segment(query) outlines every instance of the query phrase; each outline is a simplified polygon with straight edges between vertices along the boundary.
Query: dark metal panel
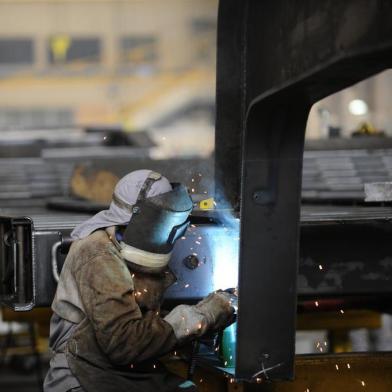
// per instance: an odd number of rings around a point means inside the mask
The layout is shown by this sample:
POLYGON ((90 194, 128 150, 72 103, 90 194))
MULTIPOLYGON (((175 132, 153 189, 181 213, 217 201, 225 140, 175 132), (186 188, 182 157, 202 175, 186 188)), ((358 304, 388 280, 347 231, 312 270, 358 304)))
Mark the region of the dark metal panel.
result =
MULTIPOLYGON (((54 244, 62 239, 62 234, 58 231, 38 231, 33 233, 33 256, 32 261, 34 273, 34 278, 33 282, 34 290, 34 307, 50 306, 52 302, 56 291, 57 285, 52 272, 52 254, 51 254, 54 244)), ((60 261, 60 252, 58 252, 58 257, 60 261)), ((64 255, 62 258, 62 263, 64 260, 64 255)))
POLYGON ((271 379, 293 378, 294 340, 297 291, 296 287, 299 234, 299 218, 303 141, 307 115, 312 104, 322 98, 386 68, 392 64, 392 4, 388 1, 346 1, 328 0, 321 3, 312 1, 246 1, 226 0, 220 2, 218 28, 217 113, 216 178, 229 200, 234 202, 240 198, 241 226, 239 280, 239 306, 236 377, 245 378, 264 373, 271 379), (236 177, 242 166, 241 193, 236 180, 224 181, 230 176, 236 177), (238 153, 239 134, 243 134, 241 154, 238 153), (233 73, 226 81, 221 79, 228 77, 228 70, 233 73), (224 89, 226 83, 236 85, 224 89), (227 114, 227 121, 219 118, 227 114), (236 114, 228 112, 235 109, 236 114))
POLYGON ((391 245, 392 227, 391 222, 374 220, 360 223, 352 222, 348 220, 343 223, 333 222, 316 225, 306 225, 301 228, 300 264, 298 282, 298 293, 318 299, 326 295, 332 296, 363 295, 370 295, 392 292, 392 252, 391 245))

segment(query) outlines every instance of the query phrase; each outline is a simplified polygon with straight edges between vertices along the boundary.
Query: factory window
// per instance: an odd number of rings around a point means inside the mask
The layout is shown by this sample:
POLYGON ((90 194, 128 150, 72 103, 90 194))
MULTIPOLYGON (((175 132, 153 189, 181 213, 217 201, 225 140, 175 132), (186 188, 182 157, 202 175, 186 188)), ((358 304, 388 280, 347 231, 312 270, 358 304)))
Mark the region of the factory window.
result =
POLYGON ((86 64, 99 62, 101 57, 101 43, 99 38, 95 37, 89 37, 77 38, 66 35, 57 35, 49 38, 48 49, 48 53, 50 64, 70 64, 75 63, 86 64))
POLYGON ((29 65, 33 63, 34 59, 33 46, 33 42, 31 39, 19 38, 0 38, 0 66, 15 65, 29 65))
POLYGON ((192 20, 192 29, 195 33, 199 33, 210 32, 215 33, 216 31, 217 26, 217 22, 215 18, 214 19, 210 18, 196 18, 192 20))
POLYGON ((133 69, 138 68, 141 66, 154 66, 158 58, 157 41, 156 36, 144 35, 138 36, 128 36, 120 38, 120 61, 122 65, 126 65, 133 69))
POLYGON ((192 36, 195 42, 195 60, 201 62, 206 63, 210 63, 215 60, 216 48, 215 44, 216 40, 216 32, 217 28, 216 19, 204 18, 196 18, 192 20, 191 27, 192 36))

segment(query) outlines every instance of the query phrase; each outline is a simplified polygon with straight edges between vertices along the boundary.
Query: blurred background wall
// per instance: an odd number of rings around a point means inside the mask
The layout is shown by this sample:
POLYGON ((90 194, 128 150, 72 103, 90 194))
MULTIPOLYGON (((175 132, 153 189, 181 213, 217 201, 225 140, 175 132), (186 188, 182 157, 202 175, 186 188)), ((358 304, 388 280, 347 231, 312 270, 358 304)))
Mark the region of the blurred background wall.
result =
POLYGON ((99 0, 62 0, 56 1, 0 0, 0 129, 15 128, 54 127, 76 125, 120 123, 130 129, 148 126, 165 112, 196 98, 212 101, 214 93, 216 16, 217 0, 151 0, 147 1, 99 0))
MULTIPOLYGON (((0 130, 15 129, 59 128, 97 124, 119 124, 129 131, 144 128, 170 128, 170 136, 158 139, 163 146, 170 145, 171 153, 185 150, 201 152, 200 139, 205 147, 204 154, 213 150, 213 111, 214 113, 217 0, 36 0, 0 0, 0 130), (202 116, 192 116, 192 127, 199 127, 200 138, 189 137, 189 122, 177 121, 176 127, 171 120, 188 111, 190 106, 202 108, 202 116)), ((392 134, 392 124, 388 114, 391 108, 392 72, 387 71, 314 104, 309 117, 307 135, 310 140, 334 136, 347 137, 365 121, 388 134, 392 134)))

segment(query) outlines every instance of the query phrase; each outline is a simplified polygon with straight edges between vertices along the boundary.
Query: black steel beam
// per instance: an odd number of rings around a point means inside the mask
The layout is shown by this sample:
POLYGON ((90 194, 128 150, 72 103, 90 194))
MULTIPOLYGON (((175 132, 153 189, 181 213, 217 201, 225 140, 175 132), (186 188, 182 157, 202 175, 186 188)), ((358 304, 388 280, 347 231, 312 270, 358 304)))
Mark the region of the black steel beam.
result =
POLYGON ((239 277, 239 306, 236 377, 249 379, 264 374, 271 379, 291 379, 294 375, 294 341, 296 308, 301 174, 305 126, 311 104, 324 97, 391 66, 392 60, 392 3, 388 1, 328 0, 321 2, 308 0, 296 1, 225 0, 220 2, 218 29, 216 156, 216 183, 218 196, 235 206, 240 201, 241 225, 239 277))

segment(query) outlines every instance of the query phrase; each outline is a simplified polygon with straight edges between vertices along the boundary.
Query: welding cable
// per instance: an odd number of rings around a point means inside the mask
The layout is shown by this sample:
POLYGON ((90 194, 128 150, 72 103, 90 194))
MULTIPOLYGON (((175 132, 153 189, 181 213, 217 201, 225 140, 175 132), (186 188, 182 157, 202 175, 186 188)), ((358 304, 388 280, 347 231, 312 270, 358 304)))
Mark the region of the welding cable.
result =
POLYGON ((187 375, 187 380, 192 381, 194 375, 196 364, 197 358, 199 351, 200 346, 200 342, 197 338, 193 343, 189 362, 188 374, 187 375))

